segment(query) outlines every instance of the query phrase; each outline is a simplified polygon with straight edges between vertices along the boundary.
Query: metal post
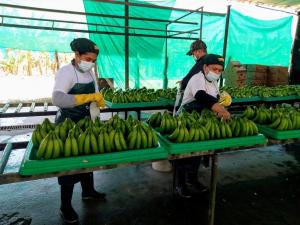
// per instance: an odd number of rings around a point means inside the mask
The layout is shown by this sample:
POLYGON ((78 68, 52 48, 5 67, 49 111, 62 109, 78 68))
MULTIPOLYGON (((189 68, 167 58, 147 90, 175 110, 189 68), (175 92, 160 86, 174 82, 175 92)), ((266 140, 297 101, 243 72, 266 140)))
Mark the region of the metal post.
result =
POLYGON ((11 143, 7 143, 2 155, 0 162, 0 174, 3 174, 4 170, 9 158, 10 154, 12 150, 12 145, 11 143))
POLYGON ((216 194, 217 181, 218 169, 218 158, 217 154, 214 153, 212 156, 211 174, 210 187, 210 197, 209 204, 208 221, 208 225, 214 225, 215 210, 216 194))
MULTIPOLYGON (((129 15, 129 7, 126 3, 125 7, 125 89, 128 89, 129 87, 129 35, 128 37, 129 29, 128 30, 129 23, 128 17, 129 15)), ((128 3, 128 0, 125 0, 125 2, 128 3)))
POLYGON ((200 40, 202 40, 202 33, 203 19, 203 7, 201 8, 201 12, 200 25, 200 40))
MULTIPOLYGON (((224 38, 223 51, 223 57, 226 62, 226 55, 227 47, 228 33, 229 27, 230 15, 231 5, 228 5, 227 8, 226 22, 225 27, 225 34, 224 38)), ((223 79, 221 76, 220 84, 221 88, 223 85, 223 79)))
POLYGON ((289 73, 290 80, 290 84, 300 84, 300 65, 299 61, 300 55, 300 10, 298 13, 298 18, 295 36, 291 52, 291 58, 290 75, 289 73))
POLYGON ((168 67, 168 51, 167 53, 168 47, 168 24, 166 24, 166 32, 165 37, 166 35, 165 48, 165 61, 164 76, 163 85, 163 89, 167 89, 168 85, 168 79, 167 75, 168 67))

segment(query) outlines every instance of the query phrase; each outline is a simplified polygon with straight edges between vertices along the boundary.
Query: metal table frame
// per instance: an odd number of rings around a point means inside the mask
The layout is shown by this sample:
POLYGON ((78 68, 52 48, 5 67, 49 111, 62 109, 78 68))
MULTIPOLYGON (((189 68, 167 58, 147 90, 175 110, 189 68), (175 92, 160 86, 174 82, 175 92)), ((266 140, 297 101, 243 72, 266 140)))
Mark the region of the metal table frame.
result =
MULTIPOLYGON (((60 172, 29 176, 22 176, 17 173, 3 173, 5 166, 7 162, 12 149, 17 148, 24 148, 28 142, 22 142, 20 143, 8 143, 5 147, 2 157, 0 161, 0 185, 12 183, 28 181, 48 178, 81 173, 117 168, 143 164, 149 162, 159 161, 159 159, 155 160, 151 160, 138 162, 128 163, 123 163, 112 165, 95 167, 76 170, 71 170, 60 172)), ((209 201, 208 220, 208 225, 214 225, 215 212, 217 184, 218 176, 218 154, 226 152, 231 152, 251 149, 266 146, 266 145, 258 145, 246 147, 236 148, 230 148, 215 150, 202 151, 189 153, 179 154, 175 154, 169 155, 168 160, 172 160, 176 159, 193 157, 198 156, 211 156, 211 168, 210 191, 209 201)), ((281 141, 269 139, 268 145, 283 144, 287 144, 294 143, 300 140, 300 139, 290 139, 285 141, 281 141)))

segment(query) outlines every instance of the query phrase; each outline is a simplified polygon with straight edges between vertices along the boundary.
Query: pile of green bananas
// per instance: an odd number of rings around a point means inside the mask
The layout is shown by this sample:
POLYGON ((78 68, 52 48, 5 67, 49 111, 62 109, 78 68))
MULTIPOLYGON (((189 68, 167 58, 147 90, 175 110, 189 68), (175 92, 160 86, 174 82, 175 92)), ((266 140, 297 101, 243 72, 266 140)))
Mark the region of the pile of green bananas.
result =
POLYGON ((110 101, 113 103, 124 103, 143 102, 153 102, 158 101, 160 97, 159 96, 153 89, 149 89, 144 88, 140 89, 129 89, 124 91, 120 89, 121 90, 115 90, 109 89, 101 90, 105 99, 106 100, 110 101))
POLYGON ((101 92, 106 100, 107 100, 113 103, 124 103, 143 102, 153 102, 158 101, 162 98, 171 99, 175 99, 177 91, 177 89, 171 88, 169 88, 165 90, 161 89, 156 90, 152 89, 143 88, 139 89, 128 89, 124 91, 120 89, 119 90, 107 89, 102 89, 101 92))
POLYGON ((44 124, 50 123, 49 121, 37 126, 32 135, 32 141, 34 146, 37 150, 37 159, 49 159, 61 157, 66 157, 82 155, 99 154, 119 151, 123 151, 136 149, 153 148, 158 146, 158 139, 157 135, 153 129, 142 122, 135 119, 130 115, 126 121, 116 115, 104 123, 98 117, 94 122, 88 117, 81 120, 76 124, 71 120, 67 119, 62 123, 55 126, 53 123, 50 130, 46 130, 44 124))
POLYGON ((234 87, 229 87, 225 86, 220 89, 226 91, 234 98, 244 98, 256 96, 263 97, 278 97, 294 95, 300 95, 300 89, 298 86, 292 85, 281 85, 273 87, 259 86, 254 86, 234 87))
POLYGON ((275 107, 267 108, 264 106, 259 107, 251 106, 253 107, 248 106, 244 112, 243 117, 247 118, 254 121, 255 123, 268 125, 270 128, 278 130, 291 130, 300 129, 300 114, 299 109, 286 104, 281 104, 283 105, 278 105, 275 107))
POLYGON ((177 87, 173 87, 175 88, 160 89, 156 90, 156 91, 161 98, 169 99, 171 100, 175 100, 176 98, 177 91, 177 87))
POLYGON ((225 86, 220 88, 220 92, 225 91, 229 93, 227 94, 230 94, 232 98, 247 98, 255 96, 259 96, 259 89, 262 87, 258 86, 247 86, 247 85, 243 87, 235 87, 225 86))
POLYGON ((151 116, 148 121, 151 126, 156 128, 160 133, 166 135, 170 141, 181 143, 181 142, 202 141, 206 140, 227 138, 236 137, 250 136, 258 134, 258 130, 256 124, 252 121, 246 118, 244 118, 233 116, 230 120, 226 121, 218 118, 210 111, 205 110, 200 114, 195 111, 191 113, 184 112, 177 117, 173 117, 165 111, 161 116, 161 113, 156 113, 151 116))

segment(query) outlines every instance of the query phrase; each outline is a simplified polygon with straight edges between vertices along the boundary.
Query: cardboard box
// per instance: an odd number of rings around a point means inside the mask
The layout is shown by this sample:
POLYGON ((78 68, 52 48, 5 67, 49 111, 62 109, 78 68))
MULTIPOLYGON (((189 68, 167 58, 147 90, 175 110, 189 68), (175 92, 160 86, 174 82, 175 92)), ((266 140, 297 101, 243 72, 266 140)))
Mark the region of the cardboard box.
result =
POLYGON ((249 71, 254 72, 267 73, 268 67, 268 66, 256 64, 245 64, 245 66, 248 72, 249 71))

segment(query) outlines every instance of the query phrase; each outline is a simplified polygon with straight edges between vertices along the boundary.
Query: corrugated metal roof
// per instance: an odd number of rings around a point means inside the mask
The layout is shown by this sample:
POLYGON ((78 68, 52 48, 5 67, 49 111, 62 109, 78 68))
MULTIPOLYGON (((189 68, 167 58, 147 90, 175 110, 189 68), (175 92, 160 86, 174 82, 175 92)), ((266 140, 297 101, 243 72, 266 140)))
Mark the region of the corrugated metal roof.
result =
POLYGON ((265 6, 278 8, 287 9, 291 11, 300 11, 300 1, 298 0, 235 0, 238 2, 250 3, 258 5, 263 5, 265 6))

